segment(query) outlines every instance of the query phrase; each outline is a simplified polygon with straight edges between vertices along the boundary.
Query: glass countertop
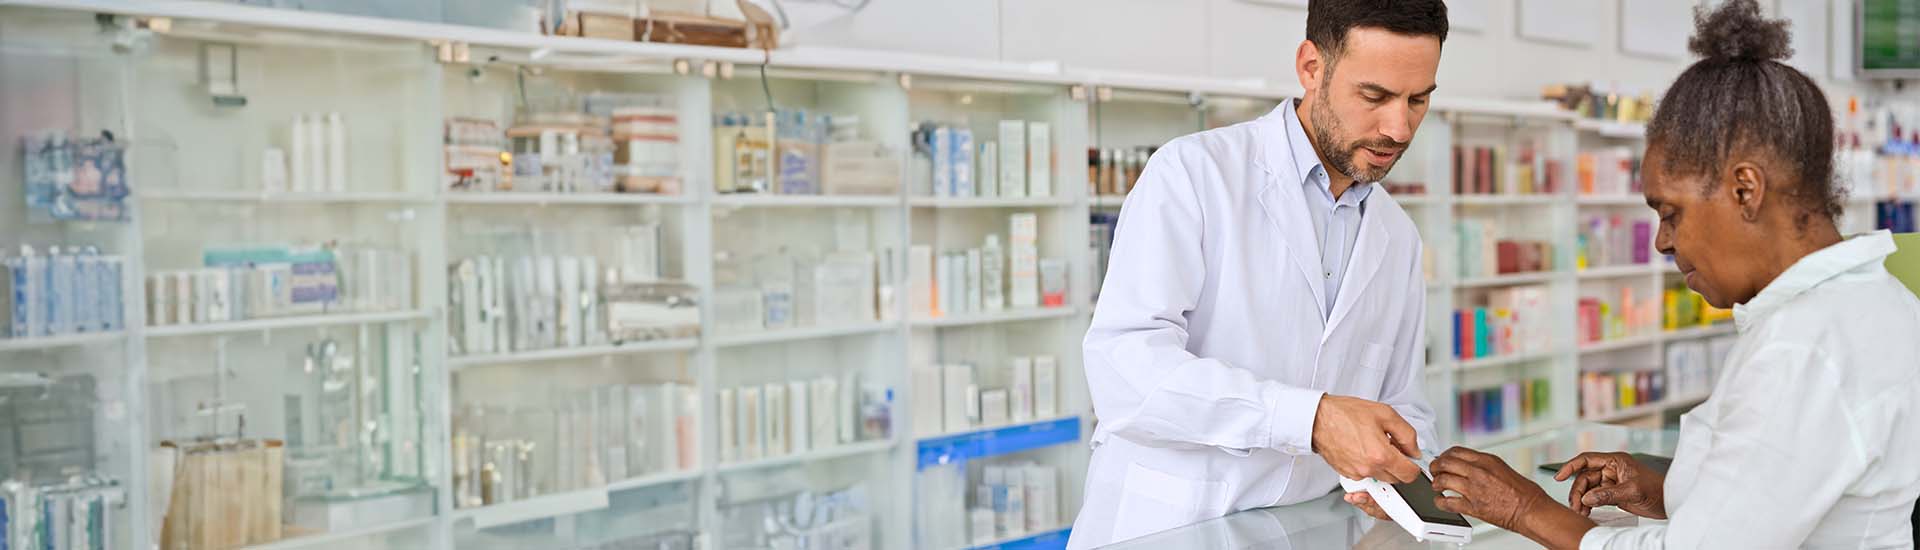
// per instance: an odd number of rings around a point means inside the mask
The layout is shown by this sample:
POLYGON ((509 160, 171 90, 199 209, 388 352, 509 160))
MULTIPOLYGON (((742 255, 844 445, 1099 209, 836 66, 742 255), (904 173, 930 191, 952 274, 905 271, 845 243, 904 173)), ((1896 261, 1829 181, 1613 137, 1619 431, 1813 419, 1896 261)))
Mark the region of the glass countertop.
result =
MULTIPOLYGON (((1339 491, 1301 504, 1249 510, 1105 547, 1125 550, 1203 548, 1207 549, 1312 550, 1340 548, 1387 550, 1441 548, 1455 548, 1462 545, 1418 542, 1395 524, 1376 521, 1344 502, 1339 491)), ((1584 451, 1620 451, 1672 456, 1678 440, 1677 430, 1643 430, 1603 424, 1577 424, 1481 449, 1503 458, 1512 467, 1539 483, 1555 501, 1564 500, 1572 482, 1555 482, 1551 474, 1538 471, 1538 465, 1564 461, 1584 451)), ((1488 549, 1539 548, 1536 543, 1473 518, 1469 520, 1474 526, 1473 542, 1463 546, 1488 549)), ((1595 510, 1592 517, 1602 525, 1634 525, 1640 519, 1614 509, 1595 510)))

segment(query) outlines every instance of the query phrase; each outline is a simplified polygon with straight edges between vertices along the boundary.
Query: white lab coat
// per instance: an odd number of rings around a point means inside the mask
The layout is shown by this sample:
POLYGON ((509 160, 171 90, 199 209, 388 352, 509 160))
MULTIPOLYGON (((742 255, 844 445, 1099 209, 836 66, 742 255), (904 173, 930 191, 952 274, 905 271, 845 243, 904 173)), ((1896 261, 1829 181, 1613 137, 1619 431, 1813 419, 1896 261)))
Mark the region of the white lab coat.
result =
POLYGON ((1890 275, 1882 263, 1896 248, 1889 232, 1880 231, 1843 241, 1802 258, 1734 312, 1739 335, 1708 400, 1681 417, 1679 444, 1663 487, 1668 522, 1634 527, 1597 527, 1581 540, 1582 550, 1685 548, 1914 548, 1910 517, 1920 492, 1920 358, 1920 300, 1890 275))
POLYGON ((1423 393, 1425 287, 1421 267, 1422 242, 1411 219, 1382 189, 1371 192, 1338 299, 1324 322, 1318 245, 1280 110, 1258 120, 1179 138, 1157 151, 1123 206, 1107 277, 1084 346, 1086 371, 1097 420, 1084 500, 1068 548, 1091 548, 1247 509, 1308 501, 1337 487, 1337 475, 1311 449, 1312 422, 1323 392, 1387 402, 1415 427, 1423 451, 1434 452, 1433 415, 1423 393))

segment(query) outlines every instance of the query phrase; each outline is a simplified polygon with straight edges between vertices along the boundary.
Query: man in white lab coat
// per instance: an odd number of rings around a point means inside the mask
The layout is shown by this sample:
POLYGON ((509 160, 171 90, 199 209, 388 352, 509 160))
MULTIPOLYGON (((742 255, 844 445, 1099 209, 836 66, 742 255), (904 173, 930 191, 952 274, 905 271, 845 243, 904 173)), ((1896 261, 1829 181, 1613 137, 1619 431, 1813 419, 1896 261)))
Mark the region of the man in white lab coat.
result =
POLYGON ((1100 301, 1084 343, 1086 371, 1097 418, 1084 501, 1068 547, 1088 549, 1248 509, 1307 501, 1337 488, 1337 475, 1404 482, 1420 474, 1409 458, 1434 451, 1433 414, 1423 395, 1425 304, 1421 240, 1412 221, 1379 184, 1409 144, 1426 112, 1448 26, 1445 7, 1440 0, 1313 0, 1308 7, 1307 36, 1296 52, 1295 69, 1306 93, 1259 120, 1178 138, 1158 150, 1124 204, 1100 301))

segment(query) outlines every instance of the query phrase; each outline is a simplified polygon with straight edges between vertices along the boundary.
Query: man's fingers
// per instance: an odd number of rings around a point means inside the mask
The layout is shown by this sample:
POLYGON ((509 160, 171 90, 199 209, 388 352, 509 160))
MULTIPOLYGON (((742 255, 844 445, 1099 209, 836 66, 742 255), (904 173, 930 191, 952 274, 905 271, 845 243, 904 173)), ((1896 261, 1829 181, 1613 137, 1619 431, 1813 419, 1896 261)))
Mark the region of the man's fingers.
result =
POLYGON ((1390 520, 1381 507, 1375 502, 1371 498, 1367 493, 1361 492, 1349 493, 1345 495, 1345 500, 1352 505, 1366 513, 1370 516, 1382 520, 1390 520))
POLYGON ((1388 407, 1382 425, 1382 426, 1391 438, 1391 442, 1400 453, 1410 458, 1420 458, 1420 452, 1418 446, 1417 433, 1412 426, 1401 417, 1397 412, 1388 407))
POLYGON ((1382 467, 1383 471, 1388 475, 1393 478, 1395 483, 1404 483, 1413 481, 1419 478, 1421 474, 1420 468, 1412 462, 1403 458, 1395 457, 1388 460, 1382 467))

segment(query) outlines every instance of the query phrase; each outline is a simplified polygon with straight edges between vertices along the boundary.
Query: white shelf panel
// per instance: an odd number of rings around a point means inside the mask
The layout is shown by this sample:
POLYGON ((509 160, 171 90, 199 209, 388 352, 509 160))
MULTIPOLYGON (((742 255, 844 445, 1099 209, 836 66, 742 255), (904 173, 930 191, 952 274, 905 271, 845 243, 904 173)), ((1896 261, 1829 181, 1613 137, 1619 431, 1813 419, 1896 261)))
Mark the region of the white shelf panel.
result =
POLYGON ((1727 321, 1704 327, 1692 327, 1663 333, 1663 340, 1670 342, 1712 337, 1733 334, 1735 326, 1733 322, 1727 321))
POLYGON ((716 336, 714 340, 716 347, 733 347, 785 342, 833 338, 884 332, 895 329, 900 325, 896 322, 887 321, 852 325, 769 330, 758 332, 716 336))
POLYGON ((553 349, 501 354, 452 357, 448 360, 450 368, 456 371, 465 368, 489 365, 538 362, 582 358, 653 353, 684 352, 699 348, 699 340, 690 338, 639 342, 611 345, 553 349))
POLYGON ((1575 114, 1560 107, 1554 102, 1542 100, 1510 100, 1449 96, 1433 98, 1432 108, 1441 112, 1474 115, 1545 119, 1550 120, 1572 120, 1575 114))
POLYGON ((1537 419, 1533 422, 1524 424, 1519 428, 1491 434, 1471 434, 1464 436, 1461 445, 1471 448, 1482 448, 1540 434, 1571 425, 1568 421, 1547 421, 1537 419))
POLYGON ((652 474, 615 482, 608 485, 605 491, 612 493, 691 480, 701 477, 702 472, 696 468, 687 470, 652 474))
POLYGON ((161 326, 146 328, 146 336, 152 338, 228 334, 285 329, 292 329, 347 325, 354 325, 423 320, 431 317, 432 312, 425 310, 396 312, 316 315, 227 322, 161 326))
POLYGON ((1577 272, 1577 277, 1583 280, 1630 277, 1635 276, 1649 276, 1655 274, 1657 268, 1655 264, 1645 264, 1641 265, 1623 265, 1591 268, 1577 272))
POLYGON ((1650 333, 1628 337, 1583 344, 1578 351, 1582 354, 1593 354, 1654 345, 1661 341, 1661 335, 1657 333, 1650 333))
POLYGON ((997 312, 976 313, 934 318, 917 318, 912 321, 912 326, 919 328, 939 328, 1013 322, 1067 317, 1073 315, 1075 307, 1064 307, 1010 309, 997 312))
POLYGON ((862 195, 784 195, 756 194, 725 194, 713 198, 713 204, 717 206, 748 208, 827 208, 838 207, 871 208, 898 207, 902 199, 895 195, 866 196, 862 195))
POLYGON ((775 457, 721 464, 717 469, 720 473, 730 473, 779 467, 794 464, 819 462, 854 456, 891 451, 898 443, 892 439, 881 440, 860 442, 835 446, 830 448, 810 450, 806 452, 775 457))
POLYGON ((1581 195, 1576 198, 1576 203, 1583 206, 1646 206, 1645 198, 1640 195, 1621 195, 1615 196, 1593 195, 1581 195))
POLYGON ((1592 417, 1583 417, 1583 421, 1606 423, 1611 423, 1663 413, 1670 410, 1698 403, 1708 398, 1709 394, 1704 393, 1673 397, 1656 402, 1619 410, 1611 413, 1592 417))
POLYGON ((946 209, 957 208, 1035 208, 1062 207, 1072 205, 1070 199, 1063 197, 988 198, 913 197, 909 199, 910 206, 946 209))
POLYGON ((1529 362, 1549 360, 1559 354, 1553 351, 1525 353, 1488 357, 1459 361, 1448 369, 1455 371, 1470 371, 1501 367, 1529 362))
POLYGON ((1532 206, 1553 204, 1564 199, 1561 195, 1544 194, 1528 195, 1481 194, 1455 195, 1454 200, 1456 204, 1470 206, 1532 206))
POLYGON ((691 480, 702 476, 701 472, 696 469, 642 476, 612 483, 604 487, 544 495, 500 504, 457 510, 450 515, 454 523, 471 519, 475 527, 479 529, 571 515, 608 508, 610 493, 691 480))
POLYGON ((450 192, 443 195, 448 203, 459 205, 528 205, 535 206, 558 205, 623 205, 646 204, 683 205, 693 203, 694 198, 684 195, 678 195, 602 193, 535 193, 501 192, 482 193, 468 192, 450 192))
POLYGON ((43 337, 20 339, 0 339, 0 352, 43 350, 85 346, 94 344, 111 343, 120 343, 125 337, 125 332, 119 331, 99 333, 88 333, 47 337, 43 337))
POLYGON ((1574 127, 1580 130, 1597 134, 1604 137, 1619 139, 1644 139, 1647 126, 1643 123, 1634 123, 1620 122, 1583 118, 1579 118, 1574 121, 1574 127))
POLYGON ((422 528, 432 525, 435 521, 435 517, 425 517, 373 526, 354 530, 285 538, 278 541, 242 547, 242 550, 290 550, 330 548, 342 548, 355 539, 422 528))
POLYGON ((1125 195, 1099 195, 1092 198, 1091 203, 1094 207, 1105 208, 1120 208, 1123 204, 1125 199, 1125 195))
POLYGON ((1440 198, 1429 195, 1407 195, 1405 196, 1396 196, 1392 197, 1395 202, 1403 206, 1425 206, 1438 203, 1440 198))
POLYGON ((429 203, 434 201, 434 196, 422 193, 392 192, 317 192, 307 193, 251 191, 185 191, 164 190, 139 193, 141 199, 152 201, 175 202, 221 202, 305 204, 394 204, 429 203))
POLYGON ((608 490, 597 488, 545 495, 499 504, 459 510, 453 513, 452 520, 456 523, 464 519, 471 519, 476 529, 480 529, 564 516, 604 509, 609 506, 608 490))
POLYGON ((1511 274, 1460 280, 1454 285, 1459 288, 1479 288, 1544 283, 1549 282, 1557 278, 1561 272, 1553 271, 1511 274))

